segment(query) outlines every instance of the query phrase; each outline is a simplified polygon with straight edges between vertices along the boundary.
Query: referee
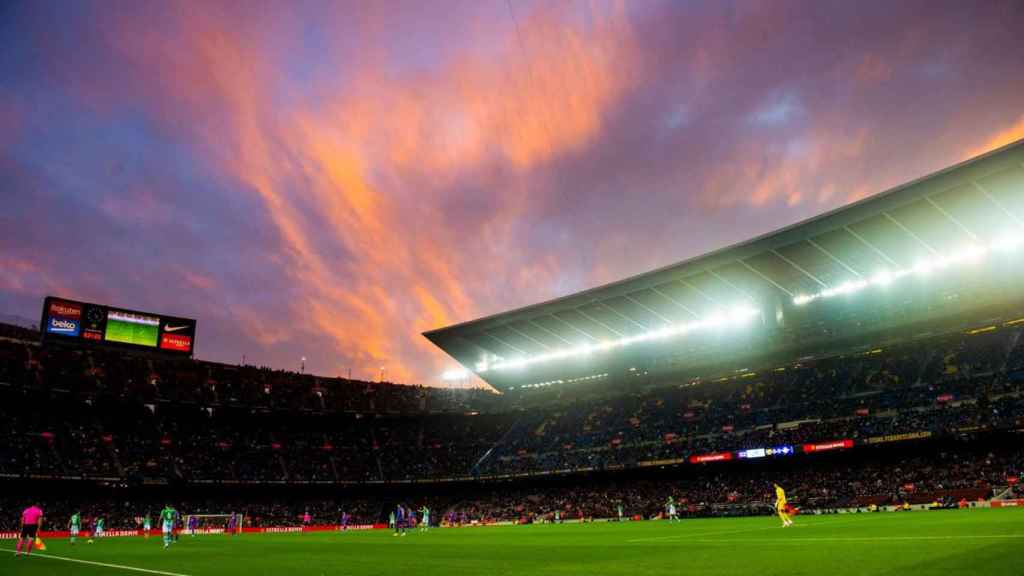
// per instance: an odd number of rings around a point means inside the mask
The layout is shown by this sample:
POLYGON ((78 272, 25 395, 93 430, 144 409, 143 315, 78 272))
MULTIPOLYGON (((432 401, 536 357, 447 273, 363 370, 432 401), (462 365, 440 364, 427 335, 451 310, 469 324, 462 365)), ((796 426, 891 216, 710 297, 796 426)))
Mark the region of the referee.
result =
POLYGON ((24 553, 25 556, 30 555, 35 540, 42 524, 43 516, 43 510, 34 504, 22 512, 20 535, 16 545, 16 556, 21 555, 23 543, 25 548, 24 553))

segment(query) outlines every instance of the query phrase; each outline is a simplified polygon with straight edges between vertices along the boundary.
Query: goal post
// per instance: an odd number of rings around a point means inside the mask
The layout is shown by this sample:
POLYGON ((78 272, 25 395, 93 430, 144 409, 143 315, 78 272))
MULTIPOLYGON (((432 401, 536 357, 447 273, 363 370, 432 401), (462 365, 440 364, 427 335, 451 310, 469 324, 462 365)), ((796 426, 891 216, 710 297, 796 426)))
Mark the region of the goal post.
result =
POLYGON ((220 533, 227 534, 231 533, 240 534, 244 523, 244 514, 238 513, 227 513, 225 514, 190 514, 183 517, 182 533, 187 534, 216 534, 220 533))

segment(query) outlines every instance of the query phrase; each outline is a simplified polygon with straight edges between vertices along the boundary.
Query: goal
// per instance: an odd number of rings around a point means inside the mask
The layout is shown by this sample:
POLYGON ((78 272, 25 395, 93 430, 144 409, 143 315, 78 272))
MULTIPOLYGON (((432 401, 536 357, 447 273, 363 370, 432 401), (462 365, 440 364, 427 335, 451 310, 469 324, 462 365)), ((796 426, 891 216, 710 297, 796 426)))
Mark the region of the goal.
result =
POLYGON ((240 513, 227 513, 225 514, 192 514, 184 516, 183 520, 182 533, 194 535, 198 534, 241 533, 244 522, 244 515, 240 513))

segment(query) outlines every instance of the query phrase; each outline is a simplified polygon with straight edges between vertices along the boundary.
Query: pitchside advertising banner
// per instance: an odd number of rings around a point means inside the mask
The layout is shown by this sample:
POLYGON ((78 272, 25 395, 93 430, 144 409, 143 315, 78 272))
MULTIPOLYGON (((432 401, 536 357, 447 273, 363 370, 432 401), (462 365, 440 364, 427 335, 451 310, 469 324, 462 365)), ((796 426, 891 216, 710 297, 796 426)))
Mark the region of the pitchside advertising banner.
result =
POLYGON ((194 350, 197 320, 137 311, 49 296, 44 301, 41 323, 44 339, 103 344, 153 350, 180 355, 191 355, 194 350))
MULTIPOLYGON (((300 533, 323 532, 359 531, 388 529, 388 524, 360 524, 348 526, 344 528, 334 525, 297 526, 275 527, 244 527, 241 532, 248 534, 267 533, 300 533)), ((146 535, 142 529, 136 530, 110 530, 104 532, 104 538, 119 537, 140 537, 146 535)), ((40 531, 39 536, 44 539, 53 538, 67 538, 71 535, 68 530, 40 531)), ((221 535, 226 533, 224 529, 207 529, 197 529, 195 533, 201 535, 221 535)), ((13 540, 19 536, 19 532, 0 532, 0 540, 13 540)), ((161 532, 157 530, 150 530, 150 536, 160 536, 161 532)), ((188 530, 179 530, 180 533, 189 534, 188 530)), ((91 535, 89 531, 85 531, 84 535, 91 535)))

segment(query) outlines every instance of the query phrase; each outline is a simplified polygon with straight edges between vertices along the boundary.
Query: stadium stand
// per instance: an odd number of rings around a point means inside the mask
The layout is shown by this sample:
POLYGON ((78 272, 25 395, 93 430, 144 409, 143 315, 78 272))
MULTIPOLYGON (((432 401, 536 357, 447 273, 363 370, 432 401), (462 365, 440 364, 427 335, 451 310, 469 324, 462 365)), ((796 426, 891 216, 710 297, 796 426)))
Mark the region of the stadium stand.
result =
MULTIPOLYGON (((772 482, 784 483, 793 503, 817 511, 901 503, 939 503, 989 498, 1018 481, 1024 464, 1024 303, 1019 292, 1021 269, 1007 258, 1021 247, 1017 222, 1024 221, 1024 141, 782 231, 669 267, 552 301, 433 331, 425 335, 463 365, 453 378, 475 373, 499 392, 375 383, 93 347, 62 346, 24 328, 0 325, 0 474, 9 495, 25 493, 24 483, 52 483, 56 497, 44 507, 58 517, 79 506, 89 515, 104 511, 111 527, 132 528, 138 516, 171 500, 193 513, 243 510, 248 522, 266 526, 290 525, 304 510, 334 523, 343 510, 362 523, 380 522, 396 502, 425 503, 451 521, 545 521, 554 518, 609 517, 620 502, 631 516, 654 517, 672 494, 687 515, 768 514, 772 482), (726 314, 719 309, 738 300, 748 304, 726 314)), ((6 495, 0 504, 7 511, 23 504, 6 495)))
POLYGON ((701 453, 913 433, 946 434, 968 429, 1013 429, 1024 414, 1024 374, 1020 369, 1020 330, 1011 329, 964 339, 960 335, 849 357, 843 356, 750 372, 709 385, 691 383, 618 396, 518 399, 544 405, 503 410, 481 407, 494 401, 480 391, 442 391, 394 385, 346 384, 357 401, 344 401, 334 385, 312 377, 247 368, 236 369, 187 360, 159 365, 130 355, 121 366, 107 352, 39 350, 27 343, 3 343, 3 414, 6 432, 0 473, 202 481, 368 481, 500 475, 584 468, 626 467, 701 453), (373 410, 374 405, 407 408, 404 412, 373 410), (204 388, 211 395, 196 399, 194 390, 204 388), (371 399, 364 391, 379 386, 371 399))
POLYGON ((655 386, 625 394, 575 395, 553 390, 510 396, 500 405, 490 393, 471 390, 443 390, 316 378, 312 376, 188 360, 160 361, 119 352, 42 348, 32 340, 0 341, 0 475, 12 483, 28 477, 131 488, 124 505, 104 494, 48 503, 53 511, 77 504, 105 511, 109 525, 129 529, 143 510, 157 510, 160 498, 144 493, 152 485, 176 493, 183 487, 323 485, 346 485, 351 498, 282 497, 273 491, 245 496, 174 497, 194 512, 223 510, 236 502, 253 524, 286 525, 307 508, 320 518, 335 518, 344 509, 357 521, 378 522, 396 493, 372 493, 385 482, 462 478, 462 488, 454 493, 399 484, 403 498, 475 520, 544 521, 557 509, 566 517, 610 516, 617 502, 627 502, 631 514, 650 517, 659 513, 666 494, 675 493, 690 515, 758 513, 767 509, 769 481, 783 479, 804 505, 822 509, 890 502, 991 496, 993 488, 1019 472, 1022 452, 999 443, 1024 425, 1024 376, 1020 328, 1012 327, 975 335, 951 334, 901 346, 747 371, 725 379, 655 386), (798 467, 780 469, 777 462, 679 466, 689 455, 849 439, 859 443, 902 435, 916 438, 913 451, 867 452, 803 457, 798 467), (502 476, 563 478, 550 485, 493 484, 502 476), (651 477, 645 469, 674 468, 666 477, 651 477), (987 437, 984 450, 969 443, 987 437))

